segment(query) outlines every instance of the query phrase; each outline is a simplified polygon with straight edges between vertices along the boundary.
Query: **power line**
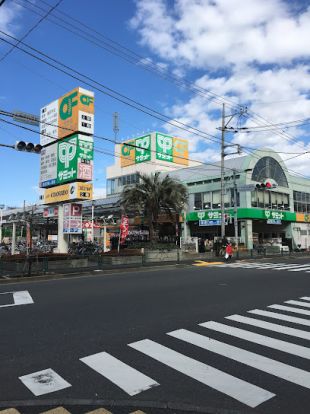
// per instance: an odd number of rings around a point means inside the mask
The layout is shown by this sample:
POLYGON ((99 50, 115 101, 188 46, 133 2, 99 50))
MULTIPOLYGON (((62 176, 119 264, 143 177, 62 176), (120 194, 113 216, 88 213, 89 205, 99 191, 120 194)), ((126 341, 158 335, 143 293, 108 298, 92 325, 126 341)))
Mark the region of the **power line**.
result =
MULTIPOLYGON (((28 45, 24 42, 19 42, 28 48, 45 57, 70 71, 70 72, 58 67, 38 56, 16 45, 17 48, 23 52, 65 74, 93 88, 106 95, 148 115, 163 121, 172 126, 213 142, 219 143, 219 138, 215 136, 176 120, 171 121, 171 119, 165 115, 120 93, 81 73, 53 58, 28 45), (72 72, 87 79, 86 81, 71 73, 72 72), (105 89, 105 91, 88 82, 89 81, 105 89)), ((1 33, 15 40, 18 40, 16 38, 1 30, 0 33, 1 33)), ((2 37, 0 39, 6 43, 13 44, 2 37)))
MULTIPOLYGON (((56 13, 66 17, 66 18, 78 23, 78 27, 74 26, 58 16, 56 20, 62 20, 67 26, 60 25, 58 21, 53 23, 85 39, 80 33, 81 31, 98 41, 98 38, 81 29, 82 26, 101 37, 104 47, 100 44, 94 42, 86 38, 89 41, 111 53, 115 54, 125 60, 138 66, 143 66, 145 69, 156 73, 165 79, 174 81, 177 85, 186 87, 197 94, 206 97, 206 94, 211 96, 216 103, 228 102, 232 102, 234 107, 235 106, 243 107, 239 104, 237 104, 230 100, 203 88, 202 88, 187 80, 176 75, 172 75, 168 72, 144 57, 99 32, 79 20, 72 17, 64 12, 60 12, 56 9, 56 13), (79 32, 74 32, 67 28, 68 24, 75 29, 79 32)), ((278 134, 288 140, 291 140, 298 144, 295 138, 283 131, 282 132, 278 132, 278 134)), ((263 120, 269 124, 269 121, 251 111, 254 118, 263 120)), ((41 7, 33 4, 30 0, 26 0, 32 7, 36 7, 42 11, 46 11, 41 7)), ((50 6, 48 2, 41 0, 41 3, 50 6)), ((24 5, 22 5, 33 12, 39 14, 37 12, 24 5)), ((227 106, 231 106, 231 104, 227 104, 227 106)))
POLYGON ((0 59, 0 62, 2 62, 16 47, 21 41, 25 39, 29 34, 37 28, 42 21, 48 17, 50 13, 58 7, 58 5, 64 0, 58 0, 58 2, 53 6, 37 21, 35 25, 30 28, 22 37, 17 43, 17 44, 12 46, 0 59))
MULTIPOLYGON (((15 126, 21 129, 26 130, 32 132, 36 134, 42 135, 57 141, 58 138, 45 133, 43 133, 28 127, 14 123, 14 122, 10 121, 0 118, 0 121, 7 123, 7 124, 15 126)), ((125 144, 130 147, 137 148, 141 150, 142 148, 133 144, 127 143, 117 142, 116 143, 114 139, 97 135, 93 135, 94 138, 100 139, 104 141, 110 142, 113 144, 125 144)), ((178 158, 187 161, 198 163, 202 165, 219 167, 216 165, 218 164, 203 162, 204 161, 195 160, 185 157, 178 156, 178 158)), ((6 116, 10 116, 14 113, 9 112, 0 110, 0 114, 6 116)), ((74 130, 64 127, 57 127, 71 132, 75 132, 74 130)), ((56 125, 45 122, 39 121, 41 123, 47 125, 54 126, 58 126, 56 125)), ((156 153, 156 150, 151 150, 150 148, 150 152, 156 153)), ((49 143, 45 147, 53 144, 53 142, 49 143)), ((232 170, 234 169, 226 167, 227 170, 232 170)), ((166 164, 160 164, 161 165, 166 167, 166 164)), ((155 164, 159 165, 159 163, 155 164)), ((189 167, 184 167, 187 168, 189 167)))
MULTIPOLYGON (((222 102, 227 102, 227 106, 235 107, 240 105, 213 92, 200 87, 193 83, 175 74, 170 73, 158 65, 153 63, 151 60, 140 55, 131 49, 122 45, 92 28, 81 21, 72 17, 64 12, 57 11, 57 16, 50 16, 58 20, 48 19, 54 24, 93 44, 110 53, 119 57, 129 63, 142 68, 150 72, 158 75, 165 80, 171 81, 179 86, 185 87, 206 98, 211 99, 218 104, 222 104, 222 102), (83 26, 92 33, 89 33, 82 29, 83 26), (68 20, 64 19, 58 15, 65 16, 68 20), (69 22, 75 22, 79 25, 77 26, 69 22), (70 29, 68 25, 77 31, 77 32, 70 29), (63 21, 65 25, 58 22, 63 21), (87 37, 86 37, 80 33, 84 33, 87 37), (100 35, 100 39, 96 37, 100 35)), ((32 9, 35 8, 45 12, 45 9, 35 4, 28 0, 25 0, 31 8, 22 3, 17 0, 13 0, 18 4, 36 14, 40 15, 42 14, 32 9)), ((50 6, 48 2, 42 1, 46 5, 50 6)))

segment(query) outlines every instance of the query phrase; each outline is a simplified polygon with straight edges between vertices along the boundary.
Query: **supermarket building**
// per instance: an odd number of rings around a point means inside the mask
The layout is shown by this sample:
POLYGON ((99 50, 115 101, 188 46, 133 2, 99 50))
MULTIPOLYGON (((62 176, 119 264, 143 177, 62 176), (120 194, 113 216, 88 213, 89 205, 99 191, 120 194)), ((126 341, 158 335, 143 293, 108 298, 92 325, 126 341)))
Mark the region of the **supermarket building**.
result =
MULTIPOLYGON (((270 149, 259 149, 248 155, 225 160, 224 198, 225 208, 225 233, 228 238, 234 239, 234 216, 235 200, 237 205, 238 231, 239 243, 249 249, 259 246, 282 245, 287 245, 291 248, 309 249, 310 245, 310 179, 302 178, 292 174, 288 169, 278 153, 270 149), (268 189, 257 189, 255 185, 270 181, 275 184, 275 188, 268 189), (234 201, 234 187, 233 170, 235 170, 235 181, 237 188, 237 197, 234 201)), ((199 237, 213 241, 221 235, 220 222, 221 218, 220 207, 221 196, 220 163, 208 164, 189 161, 187 144, 185 140, 179 141, 179 151, 176 156, 172 144, 167 159, 164 152, 158 154, 158 136, 162 140, 167 136, 153 132, 150 136, 150 152, 143 155, 147 158, 141 161, 134 153, 138 146, 134 139, 132 148, 124 148, 124 144, 116 146, 115 155, 117 156, 115 165, 107 168, 107 198, 112 197, 117 202, 120 193, 125 185, 134 184, 138 179, 137 172, 149 173, 160 171, 173 177, 177 178, 187 186, 189 193, 188 205, 184 214, 183 235, 199 237), (131 157, 128 162, 128 152, 131 157)))

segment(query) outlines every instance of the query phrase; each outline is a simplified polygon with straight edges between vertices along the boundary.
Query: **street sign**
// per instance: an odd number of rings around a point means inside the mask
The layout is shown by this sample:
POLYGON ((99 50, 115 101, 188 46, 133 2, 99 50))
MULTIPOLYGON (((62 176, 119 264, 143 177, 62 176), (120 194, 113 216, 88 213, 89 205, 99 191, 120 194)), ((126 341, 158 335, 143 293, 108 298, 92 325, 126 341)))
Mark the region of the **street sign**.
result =
POLYGON ((219 219, 215 220, 199 220, 199 226, 220 226, 221 224, 221 220, 219 219))
POLYGON ((237 187, 237 191, 242 192, 247 192, 247 191, 249 192, 254 191, 256 187, 255 184, 249 184, 247 185, 242 185, 237 187))
POLYGON ((268 219, 267 222, 267 224, 281 225, 282 223, 282 221, 278 219, 268 219))
POLYGON ((13 113, 13 120, 18 122, 32 125, 39 126, 40 124, 40 117, 36 115, 29 113, 24 112, 15 110, 13 113))

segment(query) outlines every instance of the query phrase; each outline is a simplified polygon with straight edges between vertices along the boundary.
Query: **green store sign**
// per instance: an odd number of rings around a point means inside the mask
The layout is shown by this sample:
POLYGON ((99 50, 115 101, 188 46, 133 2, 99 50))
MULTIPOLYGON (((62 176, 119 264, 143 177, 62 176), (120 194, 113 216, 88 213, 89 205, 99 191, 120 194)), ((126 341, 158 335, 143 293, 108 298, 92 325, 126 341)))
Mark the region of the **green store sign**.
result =
MULTIPOLYGON (((238 219, 248 219, 267 220, 271 219, 292 222, 296 221, 296 212, 284 211, 269 210, 246 208, 238 208, 237 213, 238 219)), ((221 219, 221 210, 211 210, 209 211, 197 211, 186 213, 187 221, 212 220, 217 219, 221 219)), ((233 208, 225 211, 225 215, 228 215, 229 218, 234 216, 233 208)))
POLYGON ((88 137, 83 137, 77 134, 70 137, 59 140, 57 147, 57 184, 61 184, 67 182, 74 181, 78 179, 89 181, 92 181, 93 170, 93 156, 94 152, 93 139, 88 137))

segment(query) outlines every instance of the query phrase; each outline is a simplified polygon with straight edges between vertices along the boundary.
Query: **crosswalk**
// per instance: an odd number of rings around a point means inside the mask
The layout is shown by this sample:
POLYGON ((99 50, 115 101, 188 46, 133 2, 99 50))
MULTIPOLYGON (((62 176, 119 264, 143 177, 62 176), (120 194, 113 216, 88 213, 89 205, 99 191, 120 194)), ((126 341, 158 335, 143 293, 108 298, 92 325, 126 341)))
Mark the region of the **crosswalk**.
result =
POLYGON ((208 267, 231 268, 251 269, 262 270, 286 271, 291 272, 301 272, 310 273, 310 263, 303 264, 297 263, 272 263, 249 261, 226 262, 209 262, 201 260, 197 260, 193 265, 199 267, 208 267))
MULTIPOLYGON (((166 333, 167 337, 173 342, 174 346, 164 344, 148 338, 123 345, 134 351, 135 355, 146 360, 145 367, 149 367, 148 372, 143 372, 130 364, 103 350, 95 354, 79 358, 80 362, 96 373, 98 379, 96 383, 100 388, 100 376, 131 397, 144 393, 151 393, 154 388, 166 386, 156 378, 156 371, 151 369, 152 361, 165 370, 166 375, 173 371, 204 387, 211 389, 246 406, 254 408, 277 397, 276 388, 270 389, 270 382, 257 382, 255 374, 252 382, 242 374, 242 369, 264 372, 264 376, 269 376, 275 381, 280 381, 288 387, 298 387, 305 390, 310 390, 310 372, 294 365, 294 357, 310 361, 310 350, 309 346, 310 336, 310 295, 291 299, 278 304, 270 304, 264 309, 249 309, 245 315, 239 314, 227 315, 220 321, 207 320, 189 329, 180 328, 166 333), (185 354, 182 344, 203 350, 198 359, 185 354), (225 369, 219 369, 212 355, 216 356, 225 362, 225 369), (283 355, 290 355, 289 363, 283 363, 283 355), (258 345, 254 352, 250 344, 258 345), (272 349, 272 358, 268 351, 272 349)), ((33 395, 38 396, 56 392, 74 386, 74 378, 64 378, 50 367, 30 374, 22 375, 19 379, 33 395)))

